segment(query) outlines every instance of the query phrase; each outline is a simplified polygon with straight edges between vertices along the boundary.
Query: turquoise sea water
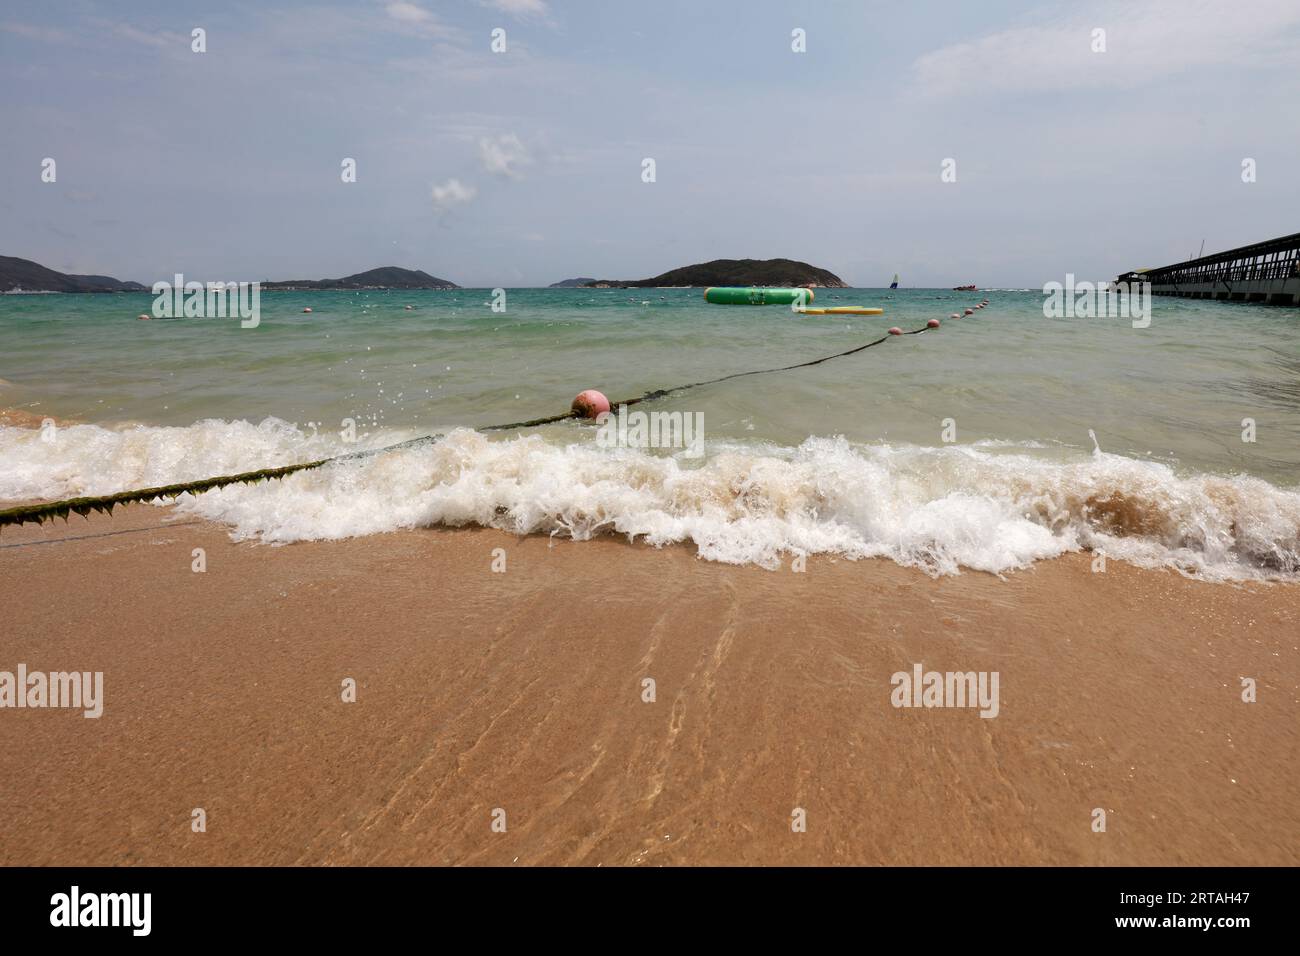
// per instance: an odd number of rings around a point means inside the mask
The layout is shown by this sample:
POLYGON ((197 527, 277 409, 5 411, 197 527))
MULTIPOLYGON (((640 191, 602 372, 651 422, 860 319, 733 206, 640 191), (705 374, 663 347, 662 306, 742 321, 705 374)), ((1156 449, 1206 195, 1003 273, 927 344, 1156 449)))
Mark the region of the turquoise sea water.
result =
MULTIPOLYGON (((23 498, 118 490, 143 482, 278 465, 351 448, 338 438, 345 419, 353 419, 364 445, 562 413, 579 390, 596 387, 614 400, 703 379, 808 360, 868 342, 895 324, 909 331, 939 317, 943 327, 810 368, 743 378, 671 395, 639 408, 703 414, 706 455, 692 460, 670 449, 599 450, 590 425, 564 421, 527 435, 454 432, 464 458, 453 475, 422 459, 405 461, 418 494, 439 496, 466 480, 463 520, 577 534, 619 531, 658 540, 694 540, 705 556, 770 564, 785 552, 880 553, 947 571, 963 565, 1001 571, 1114 534, 1144 546, 1134 559, 1235 576, 1299 568, 1300 484, 1300 310, 1156 298, 1148 329, 1117 318, 1044 318, 1040 291, 817 290, 816 306, 865 305, 884 307, 882 317, 796 316, 786 307, 709 306, 697 290, 507 290, 505 313, 491 311, 491 290, 262 293, 260 326, 244 330, 236 319, 136 320, 152 308, 152 295, 0 295, 0 407, 84 424, 51 441, 14 427, 0 431, 0 497, 23 498), (584 501, 558 470, 524 500, 518 468, 531 467, 597 472, 633 496, 655 486, 655 501, 606 501, 591 515, 592 488, 584 501), (804 468, 779 489, 739 487, 776 468, 804 468), (950 541, 941 526, 958 512, 975 522, 950 541), (958 321, 947 317, 986 298, 990 306, 958 321), (722 486, 682 490, 671 484, 709 478, 722 486), (1242 441, 1243 419, 1254 421, 1255 442, 1242 441), (507 447, 524 457, 510 464, 497 460, 507 447), (817 487, 837 473, 837 487, 817 487)), ((194 499, 241 534, 280 540, 364 533, 413 524, 462 523, 460 512, 430 503, 397 512, 285 522, 237 489, 194 499)))

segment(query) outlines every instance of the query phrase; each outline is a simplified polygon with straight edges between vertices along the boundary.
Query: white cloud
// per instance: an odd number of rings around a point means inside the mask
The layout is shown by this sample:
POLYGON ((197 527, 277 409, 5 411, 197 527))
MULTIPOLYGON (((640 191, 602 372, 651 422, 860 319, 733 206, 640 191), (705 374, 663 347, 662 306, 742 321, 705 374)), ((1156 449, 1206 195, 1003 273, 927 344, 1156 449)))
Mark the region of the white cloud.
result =
POLYGON ((479 139, 479 157, 484 169, 491 174, 517 179, 521 175, 518 167, 531 165, 532 159, 527 149, 514 133, 500 135, 494 138, 488 137, 479 139))
POLYGON ((457 205, 465 204, 473 200, 477 195, 477 188, 471 184, 462 184, 457 178, 451 178, 442 184, 436 184, 432 187, 431 196, 435 208, 439 210, 445 210, 457 205))
POLYGON ((390 17, 398 21, 414 23, 428 22, 433 19, 433 14, 416 4, 408 2, 393 2, 386 5, 386 11, 390 17))
POLYGON ((954 97, 986 92, 1036 92, 1102 88, 1136 88, 1192 69, 1232 64, 1261 65, 1297 60, 1295 35, 1284 35, 1300 25, 1300 5, 1293 0, 1254 0, 1246 14, 1238 0, 1154 0, 1141 4, 1106 2, 1072 6, 1068 18, 1004 30, 924 54, 913 62, 917 91, 926 96, 954 97), (1105 29, 1106 53, 1092 52, 1093 30, 1105 29))
POLYGON ((419 4, 402 0, 384 4, 388 18, 404 29, 423 35, 448 39, 456 37, 459 33, 444 23, 433 13, 419 4))
POLYGON ((66 42, 71 39, 70 35, 63 31, 24 23, 9 21, 0 24, 0 30, 6 31, 28 39, 33 39, 51 42, 66 42))
POLYGON ((125 23, 118 23, 113 28, 113 33, 117 36, 130 41, 147 45, 162 49, 170 48, 174 49, 183 48, 184 52, 190 52, 190 37, 168 32, 142 30, 125 23))
POLYGON ((482 5, 517 17, 538 16, 546 16, 549 12, 545 0, 479 0, 482 5))

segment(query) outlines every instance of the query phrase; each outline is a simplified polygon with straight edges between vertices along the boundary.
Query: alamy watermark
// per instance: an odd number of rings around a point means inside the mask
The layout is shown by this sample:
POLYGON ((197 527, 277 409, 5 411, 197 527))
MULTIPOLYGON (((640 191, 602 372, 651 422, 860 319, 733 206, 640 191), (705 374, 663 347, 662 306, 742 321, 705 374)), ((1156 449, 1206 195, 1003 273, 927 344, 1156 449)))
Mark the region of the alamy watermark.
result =
POLYGON ((914 663, 912 672, 895 672, 891 678, 891 703, 896 708, 942 707, 949 708, 979 708, 981 718, 995 718, 999 712, 999 672, 925 672, 922 663, 914 663))
POLYGON ((29 672, 25 663, 19 663, 16 672, 0 671, 0 708, 62 708, 81 709, 86 719, 97 719, 103 715, 103 672, 29 672))
POLYGON ((621 447, 667 449, 681 449, 685 458, 698 458, 704 455, 704 417, 702 412, 629 411, 624 403, 618 406, 617 412, 603 412, 595 418, 598 425, 596 438, 598 447, 609 449, 621 447))
POLYGON ((1151 284, 1147 282, 1116 283, 1108 282, 1076 282, 1074 274, 1068 272, 1065 283, 1049 282, 1043 285, 1044 300, 1043 315, 1048 318, 1129 318, 1134 329, 1148 328, 1151 320, 1151 284))
POLYGON ((135 937, 149 936, 151 929, 151 892, 100 893, 82 892, 79 886, 73 884, 68 893, 55 893, 50 899, 51 909, 49 920, 52 927, 129 927, 135 937))
POLYGON ((260 322, 260 282, 185 282, 183 274, 175 274, 174 282, 160 281, 153 284, 152 293, 155 297, 152 310, 154 318, 241 318, 241 328, 256 328, 260 322))

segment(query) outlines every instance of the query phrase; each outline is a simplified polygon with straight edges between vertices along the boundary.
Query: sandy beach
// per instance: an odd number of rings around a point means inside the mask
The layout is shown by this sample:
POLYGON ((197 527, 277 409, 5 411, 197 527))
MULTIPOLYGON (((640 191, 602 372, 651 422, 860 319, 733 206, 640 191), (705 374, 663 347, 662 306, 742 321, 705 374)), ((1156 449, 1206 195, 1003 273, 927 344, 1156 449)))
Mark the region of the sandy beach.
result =
POLYGON ((0 669, 103 671, 104 713, 94 720, 70 710, 0 709, 0 746, 7 756, 0 802, 0 864, 569 864, 592 865, 872 864, 1255 865, 1300 863, 1300 726, 1295 719, 1300 675, 1300 586, 1206 584, 1113 561, 1099 574, 1078 554, 1000 578, 975 572, 937 579, 886 561, 809 560, 804 573, 701 562, 689 547, 650 548, 611 538, 579 543, 476 529, 426 529, 283 547, 231 542, 225 528, 136 505, 109 516, 6 529, 0 539, 5 634, 0 669), (891 675, 920 663, 928 670, 999 672, 1000 711, 990 720, 971 709, 897 709, 890 704, 891 675), (1258 702, 1242 702, 1242 677, 1256 679, 1258 702), (193 809, 206 811, 207 832, 192 832, 193 809), (192 571, 194 548, 205 549, 206 572, 192 571), (1106 832, 1093 832, 1094 808, 1106 810, 1106 832), (795 808, 806 811, 806 833, 791 829, 795 808), (356 680, 356 702, 342 700, 345 679, 356 680), (505 833, 492 828, 496 809, 504 810, 505 833))

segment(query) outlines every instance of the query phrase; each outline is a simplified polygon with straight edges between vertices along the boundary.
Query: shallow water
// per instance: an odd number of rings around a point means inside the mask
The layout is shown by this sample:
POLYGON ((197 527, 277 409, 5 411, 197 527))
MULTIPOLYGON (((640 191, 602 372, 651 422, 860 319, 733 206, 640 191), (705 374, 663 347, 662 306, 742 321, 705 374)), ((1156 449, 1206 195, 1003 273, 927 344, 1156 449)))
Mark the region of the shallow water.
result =
POLYGON ((1300 310, 1157 298, 1148 329, 1118 318, 1045 318, 1039 291, 818 290, 815 305, 881 305, 881 317, 794 316, 786 307, 708 306, 698 290, 508 290, 506 313, 491 311, 491 291, 262 293, 260 326, 243 330, 236 319, 135 320, 152 306, 151 295, 0 296, 0 406, 87 424, 47 433, 0 429, 0 497, 24 498, 96 493, 306 460, 359 447, 339 437, 345 419, 354 420, 360 446, 562 413, 579 389, 597 387, 615 400, 701 379, 804 361, 871 341, 893 324, 909 330, 940 317, 940 331, 900 338, 814 367, 738 379, 670 395, 637 408, 703 415, 704 454, 600 447, 594 426, 568 421, 523 433, 457 433, 443 446, 392 453, 261 486, 207 493, 183 505, 232 526, 236 534, 281 541, 371 533, 409 525, 470 522, 580 536, 613 531, 659 541, 693 541, 705 557, 770 565, 789 553, 879 554, 941 572, 966 567, 1002 572, 1079 546, 1217 577, 1288 576, 1300 565, 1300 310), (984 298, 991 306, 956 322, 946 317, 984 298), (1243 419, 1254 420, 1256 442, 1242 441, 1243 419))

